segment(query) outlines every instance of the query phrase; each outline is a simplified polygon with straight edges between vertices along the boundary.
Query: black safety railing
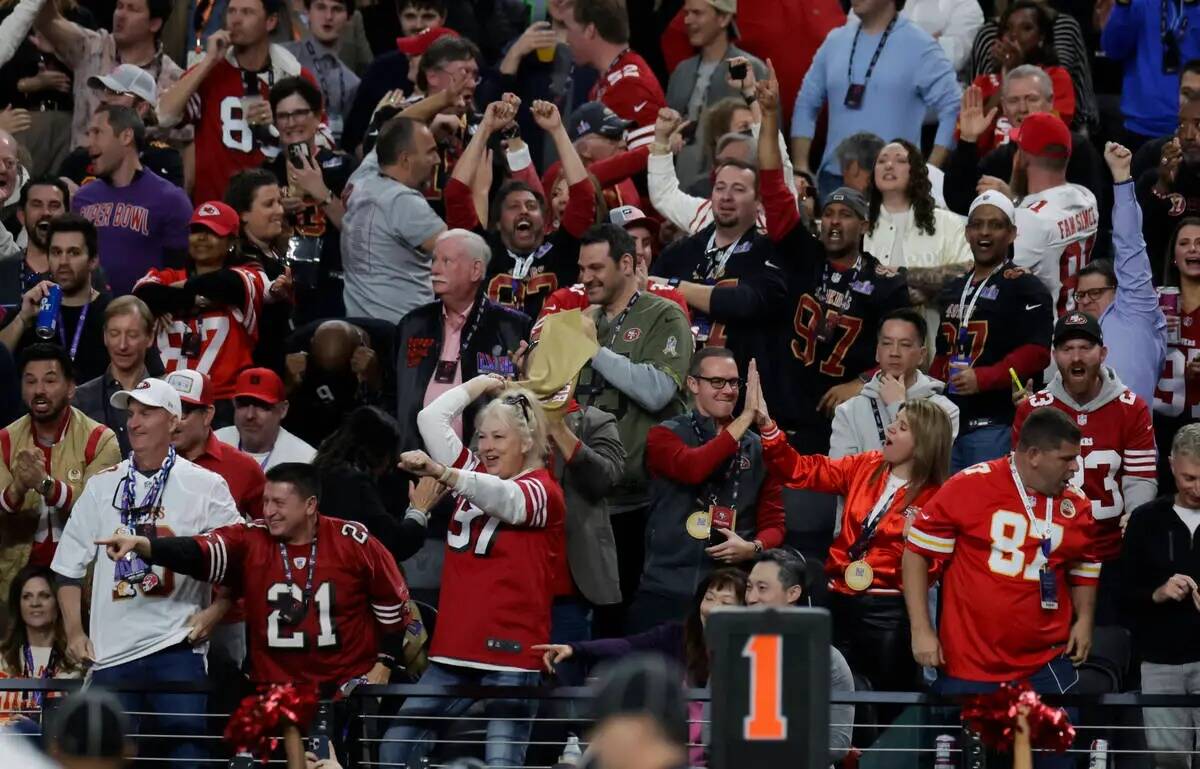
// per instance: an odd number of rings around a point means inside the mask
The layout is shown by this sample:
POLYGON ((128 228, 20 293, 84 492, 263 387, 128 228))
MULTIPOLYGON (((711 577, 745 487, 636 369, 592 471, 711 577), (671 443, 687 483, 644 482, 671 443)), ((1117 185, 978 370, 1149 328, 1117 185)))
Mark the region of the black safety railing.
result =
MULTIPOLYGON (((585 687, 437 687, 418 684, 362 685, 334 707, 338 723, 332 740, 343 749, 340 760, 345 768, 393 769, 453 766, 455 759, 486 756, 489 724, 496 722, 531 722, 528 736, 514 741, 503 735, 490 741, 495 746, 517 742, 525 749, 520 768, 553 769, 569 744, 585 751, 591 723, 589 709, 592 690, 585 687), (465 701, 471 703, 453 715, 398 715, 402 703, 413 697, 465 701), (392 746, 419 743, 428 746, 427 760, 406 765, 381 758, 392 746), (487 703, 499 700, 531 700, 538 704, 533 717, 488 713, 487 703), (435 731, 431 739, 387 734, 390 727, 407 725, 435 731)), ((855 706, 854 724, 831 723, 833 727, 854 729, 850 752, 836 763, 860 769, 922 769, 926 767, 976 769, 992 765, 975 735, 961 725, 958 712, 963 698, 946 698, 926 693, 835 692, 831 703, 855 706)), ((1200 724, 1145 725, 1146 709, 1170 708, 1191 711, 1200 708, 1200 696, 1124 693, 1100 695, 1044 695, 1045 703, 1070 708, 1077 736, 1067 752, 1079 767, 1106 769, 1153 769, 1158 759, 1200 756, 1200 724), (1156 736, 1172 738, 1154 745, 1156 736)), ((173 761, 162 748, 188 739, 205 747, 206 758, 188 760, 207 766, 227 766, 231 752, 221 737, 229 712, 198 713, 206 727, 195 734, 165 733, 155 727, 154 717, 173 714, 131 709, 138 752, 134 765, 153 761, 164 767, 173 761)), ((0 701, 24 699, 25 705, 0 713, 11 725, 0 739, 37 738, 42 721, 51 717, 62 696, 86 685, 78 680, 0 679, 0 701)), ((689 719, 690 748, 704 748, 710 732, 705 705, 712 695, 696 688, 686 693, 705 715, 689 719)), ((110 690, 117 692, 216 692, 209 684, 144 684, 132 681, 110 690)), ((283 765, 280 757, 269 763, 283 765)))

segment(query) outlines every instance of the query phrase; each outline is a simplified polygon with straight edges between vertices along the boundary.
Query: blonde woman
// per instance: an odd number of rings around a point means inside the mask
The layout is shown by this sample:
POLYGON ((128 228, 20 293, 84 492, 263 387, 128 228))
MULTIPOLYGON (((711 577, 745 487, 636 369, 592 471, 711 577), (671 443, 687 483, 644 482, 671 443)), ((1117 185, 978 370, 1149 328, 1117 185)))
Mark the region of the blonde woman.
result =
MULTIPOLYGON (((546 466, 548 421, 535 395, 490 375, 483 374, 444 393, 421 411, 416 421, 427 451, 410 451, 401 455, 401 468, 417 476, 433 477, 449 488, 455 505, 448 527, 438 617, 429 656, 432 663, 420 682, 440 686, 469 685, 536 686, 542 658, 536 646, 550 642, 552 596, 571 590, 565 562, 565 506, 562 489, 546 466), (469 404, 485 396, 495 396, 479 413, 476 420, 477 449, 472 453, 458 437, 453 424, 469 404)), ((400 723, 389 728, 380 752, 381 763, 415 766, 428 751, 429 719, 405 722, 411 716, 458 716, 472 704, 469 699, 408 698, 398 716, 400 723)), ((535 701, 514 699, 489 700, 484 711, 490 718, 485 754, 488 765, 522 766, 536 708, 535 701)))
POLYGON ((877 691, 910 691, 917 683, 917 667, 912 657, 909 624, 901 587, 901 562, 909 522, 949 476, 952 425, 945 411, 929 399, 907 400, 887 429, 883 449, 832 459, 822 455, 799 455, 768 415, 765 404, 760 406, 757 420, 763 440, 763 455, 769 472, 790 487, 841 495, 845 498, 840 531, 831 546, 825 567, 834 622, 834 645, 843 653, 852 669, 869 679, 877 691))

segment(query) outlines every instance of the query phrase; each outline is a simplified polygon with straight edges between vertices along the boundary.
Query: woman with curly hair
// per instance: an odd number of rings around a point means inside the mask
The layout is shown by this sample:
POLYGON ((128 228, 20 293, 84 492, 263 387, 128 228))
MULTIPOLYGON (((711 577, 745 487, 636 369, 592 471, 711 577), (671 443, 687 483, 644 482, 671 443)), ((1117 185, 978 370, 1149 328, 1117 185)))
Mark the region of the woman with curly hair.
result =
MULTIPOLYGON (((11 584, 8 597, 8 605, 12 613, 10 629, 0 644, 0 677, 25 678, 77 678, 81 673, 68 660, 66 654, 66 636, 56 598, 54 575, 47 566, 25 566, 11 584)), ((0 718, 19 712, 35 710, 39 707, 42 697, 41 693, 5 692, 0 698, 0 718)))
POLYGON ((864 240, 864 250, 892 269, 907 268, 909 288, 915 292, 914 301, 923 303, 932 299, 943 282, 970 265, 972 259, 961 218, 949 211, 935 207, 927 164, 919 149, 907 140, 896 139, 883 147, 877 158, 869 189, 869 224, 864 240))

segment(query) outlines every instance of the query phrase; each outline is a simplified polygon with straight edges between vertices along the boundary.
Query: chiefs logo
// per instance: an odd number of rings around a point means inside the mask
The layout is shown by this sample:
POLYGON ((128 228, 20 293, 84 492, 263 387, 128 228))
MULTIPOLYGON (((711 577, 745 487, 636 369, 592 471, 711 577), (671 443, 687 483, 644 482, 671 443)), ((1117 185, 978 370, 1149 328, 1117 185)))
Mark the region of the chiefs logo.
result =
POLYGON ((197 215, 202 216, 220 216, 220 211, 216 206, 210 203, 203 203, 197 212, 197 215))

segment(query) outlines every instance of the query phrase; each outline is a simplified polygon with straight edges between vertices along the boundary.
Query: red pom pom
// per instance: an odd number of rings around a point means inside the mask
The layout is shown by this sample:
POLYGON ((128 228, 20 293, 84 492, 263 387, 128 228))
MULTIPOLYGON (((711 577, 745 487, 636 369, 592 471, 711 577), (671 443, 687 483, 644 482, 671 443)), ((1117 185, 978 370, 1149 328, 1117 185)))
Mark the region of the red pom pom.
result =
POLYGON ((304 730, 312 720, 317 702, 316 689, 298 690, 293 684, 261 687, 258 693, 244 698, 226 726, 224 738, 238 752, 246 752, 259 756, 265 764, 277 744, 279 730, 287 723, 295 724, 304 730))
POLYGON ((1033 748, 1062 752, 1069 748, 1076 736, 1064 710, 1045 705, 1027 683, 1017 685, 1004 684, 996 692, 976 696, 962 708, 962 718, 972 730, 978 732, 984 744, 991 748, 1007 752, 1011 751, 1014 740, 1019 708, 1026 707, 1030 736, 1030 743, 1033 748))

